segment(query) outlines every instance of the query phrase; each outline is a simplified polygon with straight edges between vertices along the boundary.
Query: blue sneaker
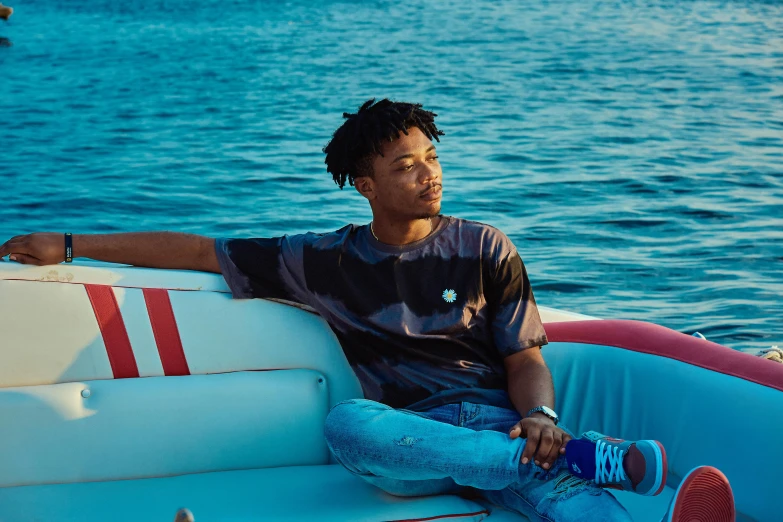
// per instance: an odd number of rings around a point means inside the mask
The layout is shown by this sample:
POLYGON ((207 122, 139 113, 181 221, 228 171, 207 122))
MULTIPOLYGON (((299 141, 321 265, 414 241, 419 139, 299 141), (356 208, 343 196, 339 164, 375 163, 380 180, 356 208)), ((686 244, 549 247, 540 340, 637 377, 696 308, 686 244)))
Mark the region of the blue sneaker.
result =
POLYGON ((568 441, 565 456, 571 473, 577 477, 594 481, 598 486, 634 492, 646 496, 658 495, 665 487, 667 475, 667 464, 665 451, 661 443, 653 440, 627 441, 611 438, 596 432, 586 432, 581 438, 568 441))
POLYGON ((712 522, 734 522, 736 513, 733 495, 729 482, 725 475, 716 468, 708 466, 700 466, 690 471, 681 482, 674 495, 669 508, 662 522, 690 522, 696 520, 704 520, 712 522))

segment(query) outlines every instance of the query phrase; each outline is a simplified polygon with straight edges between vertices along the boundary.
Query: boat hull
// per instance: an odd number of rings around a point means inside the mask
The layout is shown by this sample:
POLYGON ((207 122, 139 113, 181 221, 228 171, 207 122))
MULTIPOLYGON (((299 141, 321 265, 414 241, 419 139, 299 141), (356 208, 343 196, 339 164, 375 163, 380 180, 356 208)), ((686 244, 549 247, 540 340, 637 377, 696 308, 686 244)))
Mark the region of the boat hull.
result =
MULTIPOLYGON (((208 501, 206 494, 187 496, 183 484, 201 480, 198 487, 215 488, 222 473, 248 473, 257 489, 280 490, 281 504, 267 498, 267 511, 288 510, 287 520, 307 519, 308 510, 282 501, 297 483, 275 478, 275 468, 306 481, 302 466, 316 466, 324 488, 352 482, 368 513, 375 507, 379 520, 455 516, 471 519, 512 520, 522 517, 453 497, 400 503, 340 474, 323 442, 323 418, 338 401, 362 396, 360 386, 328 325, 320 317, 300 307, 266 300, 233 300, 220 275, 144 269, 97 263, 50 267, 34 267, 0 263, 0 417, 16 420, 0 433, 0 520, 17 520, 20 513, 58 520, 104 520, 106 506, 93 500, 104 493, 117 501, 147 490, 148 502, 136 502, 125 521, 171 516, 187 498, 195 515, 218 512, 223 501, 227 520, 267 520, 254 502, 236 500, 235 484, 208 501), (387 511, 405 504, 403 511, 387 511), (170 504, 170 513, 159 513, 170 504)), ((773 439, 783 431, 783 366, 657 326, 633 321, 605 320, 541 307, 550 343, 541 351, 551 369, 557 390, 557 409, 572 432, 594 430, 629 439, 654 438, 664 443, 668 453, 669 483, 662 496, 650 498, 617 494, 637 520, 659 520, 677 483, 695 465, 715 465, 730 478, 741 519, 774 520, 779 510, 771 491, 776 468, 758 463, 783 463, 783 447, 773 439)), ((323 498, 322 520, 366 520, 346 504, 332 512, 323 498)), ((225 475, 228 485, 239 475, 225 475)))

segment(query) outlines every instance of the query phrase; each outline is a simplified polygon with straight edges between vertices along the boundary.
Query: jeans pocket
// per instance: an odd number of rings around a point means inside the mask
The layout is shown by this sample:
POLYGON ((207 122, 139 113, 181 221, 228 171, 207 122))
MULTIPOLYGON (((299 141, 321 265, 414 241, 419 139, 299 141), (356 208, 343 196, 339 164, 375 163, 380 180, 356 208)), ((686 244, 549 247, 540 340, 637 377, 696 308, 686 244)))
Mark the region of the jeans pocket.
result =
POLYGON ((521 418, 520 414, 514 410, 488 405, 472 405, 468 410, 469 415, 465 416, 464 422, 468 422, 472 425, 467 427, 478 430, 487 430, 504 432, 508 432, 521 418))
POLYGON ((457 425, 460 408, 458 404, 447 404, 422 412, 416 412, 408 410, 398 410, 414 414, 427 419, 439 422, 453 425, 457 425))

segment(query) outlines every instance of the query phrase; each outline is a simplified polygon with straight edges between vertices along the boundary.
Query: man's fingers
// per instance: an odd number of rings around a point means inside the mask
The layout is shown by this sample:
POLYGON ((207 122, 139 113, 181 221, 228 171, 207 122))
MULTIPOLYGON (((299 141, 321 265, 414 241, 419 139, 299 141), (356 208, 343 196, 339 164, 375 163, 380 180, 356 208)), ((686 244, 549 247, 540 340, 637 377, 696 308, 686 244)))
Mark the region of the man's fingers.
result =
POLYGON ((563 436, 563 432, 556 428, 553 432, 553 443, 549 452, 547 456, 543 458, 543 462, 542 467, 545 469, 549 469, 555 462, 559 456, 560 450, 562 446, 563 436))
POLYGON ((535 460, 536 464, 543 467, 548 468, 547 459, 554 443, 554 434, 552 429, 542 429, 538 450, 536 453, 535 460))
POLYGON ((9 255, 10 254, 18 253, 22 254, 31 255, 30 245, 25 239, 21 238, 9 242, 7 245, 9 255))
POLYGON ((534 455, 538 446, 540 437, 540 431, 538 427, 533 427, 532 429, 528 429, 527 434, 527 438, 524 450, 522 456, 521 464, 527 464, 534 455))
POLYGON ((23 254, 17 253, 13 253, 15 254, 11 254, 10 259, 17 262, 23 264, 38 265, 42 264, 40 260, 30 255, 23 254))
POLYGON ((20 240, 23 236, 15 236, 7 241, 2 245, 0 245, 0 257, 3 257, 13 252, 13 248, 21 244, 20 240))
POLYGON ((518 423, 510 430, 509 434, 510 438, 514 439, 519 437, 522 433, 522 429, 520 423, 518 423))
POLYGON ((566 452, 566 446, 571 439, 572 441, 572 437, 569 434, 564 432, 563 437, 562 445, 560 449, 560 454, 565 454, 566 452))

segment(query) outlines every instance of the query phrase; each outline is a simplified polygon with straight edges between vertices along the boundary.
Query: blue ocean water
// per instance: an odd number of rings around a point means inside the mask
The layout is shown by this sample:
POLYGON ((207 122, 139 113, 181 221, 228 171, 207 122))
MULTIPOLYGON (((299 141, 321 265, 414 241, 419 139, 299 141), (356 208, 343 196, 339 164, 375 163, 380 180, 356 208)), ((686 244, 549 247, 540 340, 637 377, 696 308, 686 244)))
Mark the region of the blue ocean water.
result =
POLYGON ((783 5, 779 2, 650 0, 529 2, 480 0, 376 1, 216 1, 17 0, 10 23, 0 23, 0 238, 33 231, 103 232, 166 229, 227 236, 262 236, 336 229, 347 222, 368 223, 369 208, 357 192, 337 189, 324 169, 322 148, 348 112, 372 96, 419 102, 438 113, 438 124, 447 133, 438 148, 444 171, 444 213, 491 223, 509 234, 523 255, 539 303, 598 316, 652 321, 685 332, 700 331, 710 339, 744 351, 783 342, 783 5))

